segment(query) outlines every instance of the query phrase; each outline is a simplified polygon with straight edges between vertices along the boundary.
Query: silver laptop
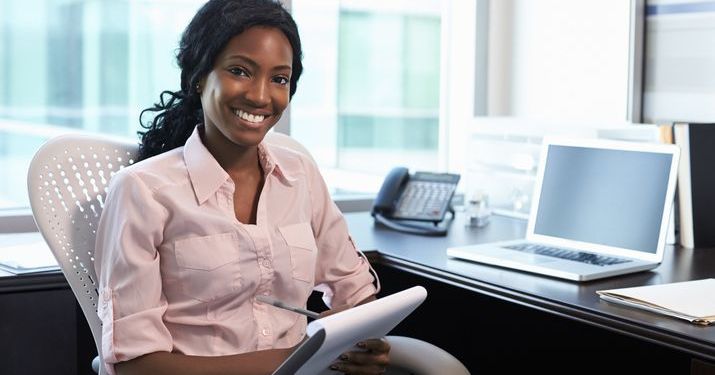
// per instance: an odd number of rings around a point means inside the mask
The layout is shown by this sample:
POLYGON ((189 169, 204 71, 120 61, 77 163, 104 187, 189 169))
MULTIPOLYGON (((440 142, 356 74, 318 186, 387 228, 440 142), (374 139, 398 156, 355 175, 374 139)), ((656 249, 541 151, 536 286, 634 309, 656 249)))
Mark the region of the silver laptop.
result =
POLYGON ((526 239, 449 248, 447 256, 571 280, 584 281, 652 269, 660 264, 664 255, 666 238, 675 189, 679 149, 672 145, 626 142, 591 139, 584 140, 545 138, 543 145, 528 224, 526 239))

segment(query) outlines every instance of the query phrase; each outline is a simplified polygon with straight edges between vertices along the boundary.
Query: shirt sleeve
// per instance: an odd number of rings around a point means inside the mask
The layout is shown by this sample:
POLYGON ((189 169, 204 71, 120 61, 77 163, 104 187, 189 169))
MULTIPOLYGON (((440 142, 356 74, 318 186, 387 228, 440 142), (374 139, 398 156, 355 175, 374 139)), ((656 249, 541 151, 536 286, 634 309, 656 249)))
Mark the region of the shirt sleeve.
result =
POLYGON ((163 294, 158 247, 162 240, 162 229, 167 217, 166 210, 154 199, 152 191, 134 174, 125 170, 115 175, 110 182, 110 187, 98 227, 95 251, 95 268, 99 281, 98 313, 102 323, 102 356, 110 374, 114 374, 113 365, 152 352, 172 350, 172 337, 161 319, 167 307, 167 300, 163 294))
POLYGON ((370 272, 371 268, 367 260, 356 247, 349 234, 347 224, 341 212, 332 199, 326 185, 315 164, 311 161, 304 160, 309 181, 312 204, 312 227, 316 240, 318 251, 315 280, 317 290, 323 292, 323 300, 330 307, 345 305, 353 306, 378 292, 374 285, 375 277, 370 272))

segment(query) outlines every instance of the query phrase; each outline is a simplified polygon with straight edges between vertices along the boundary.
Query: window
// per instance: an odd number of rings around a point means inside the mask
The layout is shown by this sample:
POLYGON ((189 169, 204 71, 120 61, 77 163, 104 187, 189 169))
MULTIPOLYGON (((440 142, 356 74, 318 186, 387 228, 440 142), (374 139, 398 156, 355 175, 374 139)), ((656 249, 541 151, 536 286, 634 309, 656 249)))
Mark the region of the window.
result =
MULTIPOLYGON (((49 137, 68 132, 101 133, 135 138, 139 128, 139 111, 157 101, 160 91, 178 89, 179 73, 174 57, 180 34, 203 0, 96 1, 92 0, 18 0, 0 2, 0 135, 0 171, 11 178, 0 179, 0 209, 28 207, 25 179, 28 164, 36 149, 49 137)), ((326 177, 335 191, 376 191, 383 176, 392 165, 403 165, 424 169, 437 169, 439 129, 440 0, 382 2, 378 1, 340 1, 295 0, 291 3, 304 43, 306 71, 291 107, 291 133, 307 146, 326 171, 326 177)))
MULTIPOLYGON (((333 192, 375 193, 389 168, 402 164, 412 169, 449 170, 462 173, 465 194, 480 189, 492 190, 492 204, 525 213, 541 135, 589 127, 595 120, 624 123, 628 105, 629 55, 629 3, 613 0, 593 9, 592 2, 575 2, 567 7, 555 0, 536 6, 526 1, 513 2, 418 0, 291 0, 290 5, 302 35, 305 73, 290 107, 290 134, 307 146, 320 165, 333 192)), ((0 155, 0 209, 27 208, 25 178, 28 162, 40 144, 53 135, 74 131, 137 137, 139 111, 157 101, 160 91, 178 89, 179 73, 173 58, 180 34, 203 0, 98 1, 94 0, 21 0, 0 2, 0 155)))
POLYGON ((64 0, 0 1, 0 149, 0 169, 4 177, 0 180, 0 209, 24 208, 28 206, 25 182, 29 161, 39 146, 48 138, 65 132, 85 132, 109 134, 136 138, 139 112, 156 101, 161 90, 178 89, 179 73, 173 58, 181 32, 203 1, 189 0, 172 1, 169 7, 166 0, 121 1, 64 0))
POLYGON ((423 1, 347 1, 293 0, 291 5, 303 42, 305 71, 291 105, 291 134, 309 148, 322 168, 329 185, 337 192, 376 192, 385 174, 393 166, 404 165, 414 169, 438 170, 439 135, 441 22, 441 4, 439 0, 423 1))

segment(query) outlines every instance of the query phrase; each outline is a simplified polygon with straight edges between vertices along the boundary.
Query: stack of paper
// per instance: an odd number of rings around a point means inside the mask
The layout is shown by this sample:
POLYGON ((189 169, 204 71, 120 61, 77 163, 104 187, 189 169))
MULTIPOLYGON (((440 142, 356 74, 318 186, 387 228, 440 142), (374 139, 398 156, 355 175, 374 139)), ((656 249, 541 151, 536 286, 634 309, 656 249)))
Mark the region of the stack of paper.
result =
POLYGON ((702 325, 710 325, 715 323, 715 301, 712 297, 715 293, 715 279, 707 279, 656 285, 597 291, 601 299, 612 302, 686 320, 692 323, 702 325))
POLYGON ((59 269, 57 261, 48 246, 44 241, 38 241, 34 242, 10 246, 0 247, 0 269, 15 274, 33 273, 50 271, 59 269))

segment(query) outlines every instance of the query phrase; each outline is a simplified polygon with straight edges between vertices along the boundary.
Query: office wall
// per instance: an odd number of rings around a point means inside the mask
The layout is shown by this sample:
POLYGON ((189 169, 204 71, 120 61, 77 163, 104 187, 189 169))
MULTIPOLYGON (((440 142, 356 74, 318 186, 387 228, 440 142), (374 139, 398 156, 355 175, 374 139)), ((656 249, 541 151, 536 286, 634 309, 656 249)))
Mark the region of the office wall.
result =
POLYGON ((609 0, 596 2, 580 0, 567 2, 556 0, 526 1, 491 1, 490 34, 493 44, 489 46, 491 59, 489 65, 494 74, 489 76, 490 95, 488 99, 490 116, 509 116, 527 118, 561 120, 571 119, 579 121, 585 118, 604 121, 625 120, 627 115, 628 92, 631 11, 629 1, 609 0))
MULTIPOLYGON (((463 158, 459 171, 463 172, 465 193, 487 192, 491 205, 502 213, 525 217, 529 211, 541 140, 544 135, 596 137, 599 129, 625 127, 629 118, 634 71, 631 63, 634 35, 631 30, 634 24, 635 2, 615 0, 597 2, 582 0, 569 1, 545 0, 536 3, 526 0, 487 1, 488 38, 476 38, 475 51, 487 50, 486 68, 474 60, 475 75, 486 74, 486 91, 479 87, 452 94, 448 99, 470 97, 475 106, 466 110, 451 103, 449 129, 462 128, 463 152, 452 159, 463 158), (473 110, 486 101, 486 113, 473 110), (486 98, 477 96, 481 92, 486 92, 486 98)), ((459 88, 462 71, 448 85, 459 88)), ((482 20, 477 13, 476 22, 482 20)))
MULTIPOLYGON (((486 99, 486 113, 471 112, 461 117, 449 114, 463 122, 463 169, 466 194, 479 190, 488 191, 493 206, 505 213, 526 217, 530 207, 530 198, 541 139, 545 135, 588 137, 627 134, 626 138, 643 140, 656 139, 653 127, 641 124, 660 124, 675 121, 715 122, 715 19, 715 0, 680 1, 676 0, 610 0, 599 2, 576 0, 568 3, 546 0, 535 3, 525 0, 489 1, 487 98, 473 96, 475 109, 486 99), (634 10, 643 13, 640 25, 635 24, 634 10), (642 73, 643 83, 633 78, 642 73), (639 43, 643 47, 642 56, 638 56, 639 43)), ((478 75, 484 67, 475 66, 478 75)), ((476 50, 482 48, 477 37, 476 50)))

